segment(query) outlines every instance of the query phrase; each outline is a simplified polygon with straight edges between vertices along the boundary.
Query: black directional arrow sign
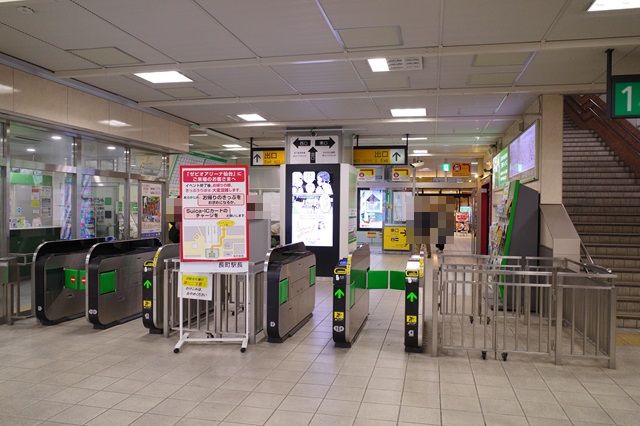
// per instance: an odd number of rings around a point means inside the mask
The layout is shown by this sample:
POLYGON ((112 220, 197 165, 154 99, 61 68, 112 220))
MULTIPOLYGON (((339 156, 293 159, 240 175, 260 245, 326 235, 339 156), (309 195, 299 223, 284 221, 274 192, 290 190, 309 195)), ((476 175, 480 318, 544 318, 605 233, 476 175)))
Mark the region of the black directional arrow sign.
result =
POLYGON ((302 146, 311 146, 311 141, 309 140, 301 140, 297 138, 296 139, 293 143, 293 144, 296 148, 300 148, 302 146))
POLYGON ((262 158, 259 154, 255 154, 253 157, 254 161, 254 163, 258 163, 258 161, 262 158))
POLYGON ((397 152, 395 152, 392 156, 395 161, 396 161, 402 156, 397 152))
POLYGON ((311 164, 315 164, 316 162, 316 156, 317 150, 313 147, 309 150, 310 156, 310 162, 311 164))
POLYGON ((319 146, 332 148, 335 143, 337 143, 331 138, 327 138, 329 139, 316 139, 315 142, 315 146, 319 146))

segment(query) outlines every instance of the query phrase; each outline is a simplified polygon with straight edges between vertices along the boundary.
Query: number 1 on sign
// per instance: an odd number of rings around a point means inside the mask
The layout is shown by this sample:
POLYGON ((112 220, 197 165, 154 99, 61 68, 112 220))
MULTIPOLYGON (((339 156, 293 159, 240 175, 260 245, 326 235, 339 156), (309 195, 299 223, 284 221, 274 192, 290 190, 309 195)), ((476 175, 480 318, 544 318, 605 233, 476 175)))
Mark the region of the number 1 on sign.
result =
POLYGON ((632 108, 632 86, 630 85, 624 88, 621 92, 623 94, 627 95, 627 106, 626 108, 628 112, 631 112, 632 108))

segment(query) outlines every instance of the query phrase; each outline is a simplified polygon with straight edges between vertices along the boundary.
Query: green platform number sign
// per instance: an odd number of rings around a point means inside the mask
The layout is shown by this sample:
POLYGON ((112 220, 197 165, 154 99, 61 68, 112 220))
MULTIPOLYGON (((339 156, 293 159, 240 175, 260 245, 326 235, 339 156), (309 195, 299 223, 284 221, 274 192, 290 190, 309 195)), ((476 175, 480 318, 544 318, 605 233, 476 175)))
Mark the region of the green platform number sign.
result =
POLYGON ((613 105, 612 118, 640 118, 640 75, 634 76, 614 76, 612 80, 613 89, 612 87, 613 105))

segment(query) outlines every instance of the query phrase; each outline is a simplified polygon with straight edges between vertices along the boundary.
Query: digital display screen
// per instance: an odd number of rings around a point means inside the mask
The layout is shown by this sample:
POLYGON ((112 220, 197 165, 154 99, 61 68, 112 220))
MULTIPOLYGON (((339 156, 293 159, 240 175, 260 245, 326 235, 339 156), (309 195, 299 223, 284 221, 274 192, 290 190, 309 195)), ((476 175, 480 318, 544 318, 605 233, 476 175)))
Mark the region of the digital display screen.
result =
POLYGON ((307 246, 318 247, 333 247, 333 216, 334 200, 333 175, 328 171, 294 171, 291 175, 291 195, 292 199, 291 210, 291 241, 296 242, 303 241, 307 246))
POLYGON ((512 180, 517 178, 530 177, 535 177, 536 161, 536 153, 537 125, 534 123, 509 145, 509 179, 512 180))
POLYGON ((358 230, 382 230, 384 219, 384 208, 385 190, 379 189, 358 189, 358 230))
POLYGON ((505 148, 493 158, 493 189, 500 189, 508 184, 509 153, 507 148, 505 148))

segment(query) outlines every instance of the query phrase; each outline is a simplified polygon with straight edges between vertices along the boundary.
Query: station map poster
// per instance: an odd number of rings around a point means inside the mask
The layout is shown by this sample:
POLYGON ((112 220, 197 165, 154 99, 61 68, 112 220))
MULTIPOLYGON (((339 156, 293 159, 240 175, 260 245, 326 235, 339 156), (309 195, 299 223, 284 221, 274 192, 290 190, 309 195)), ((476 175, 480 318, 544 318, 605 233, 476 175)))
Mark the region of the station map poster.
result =
POLYGON ((147 238, 152 237, 160 237, 162 229, 162 205, 161 201, 162 193, 162 184, 143 182, 141 184, 142 208, 141 231, 141 237, 147 238))
POLYGON ((314 165, 295 165, 287 164, 286 171, 285 190, 286 213, 285 221, 286 225, 285 234, 286 243, 303 242, 316 256, 318 264, 318 276, 331 276, 333 267, 339 255, 340 164, 314 165))
POLYGON ((366 189, 360 188, 358 191, 358 230, 362 231, 373 230, 381 230, 384 222, 384 212, 385 190, 381 189, 366 189))
POLYGON ((229 261, 233 263, 248 260, 248 233, 247 214, 248 166, 180 166, 180 182, 182 203, 181 252, 181 262, 210 262, 229 261))

